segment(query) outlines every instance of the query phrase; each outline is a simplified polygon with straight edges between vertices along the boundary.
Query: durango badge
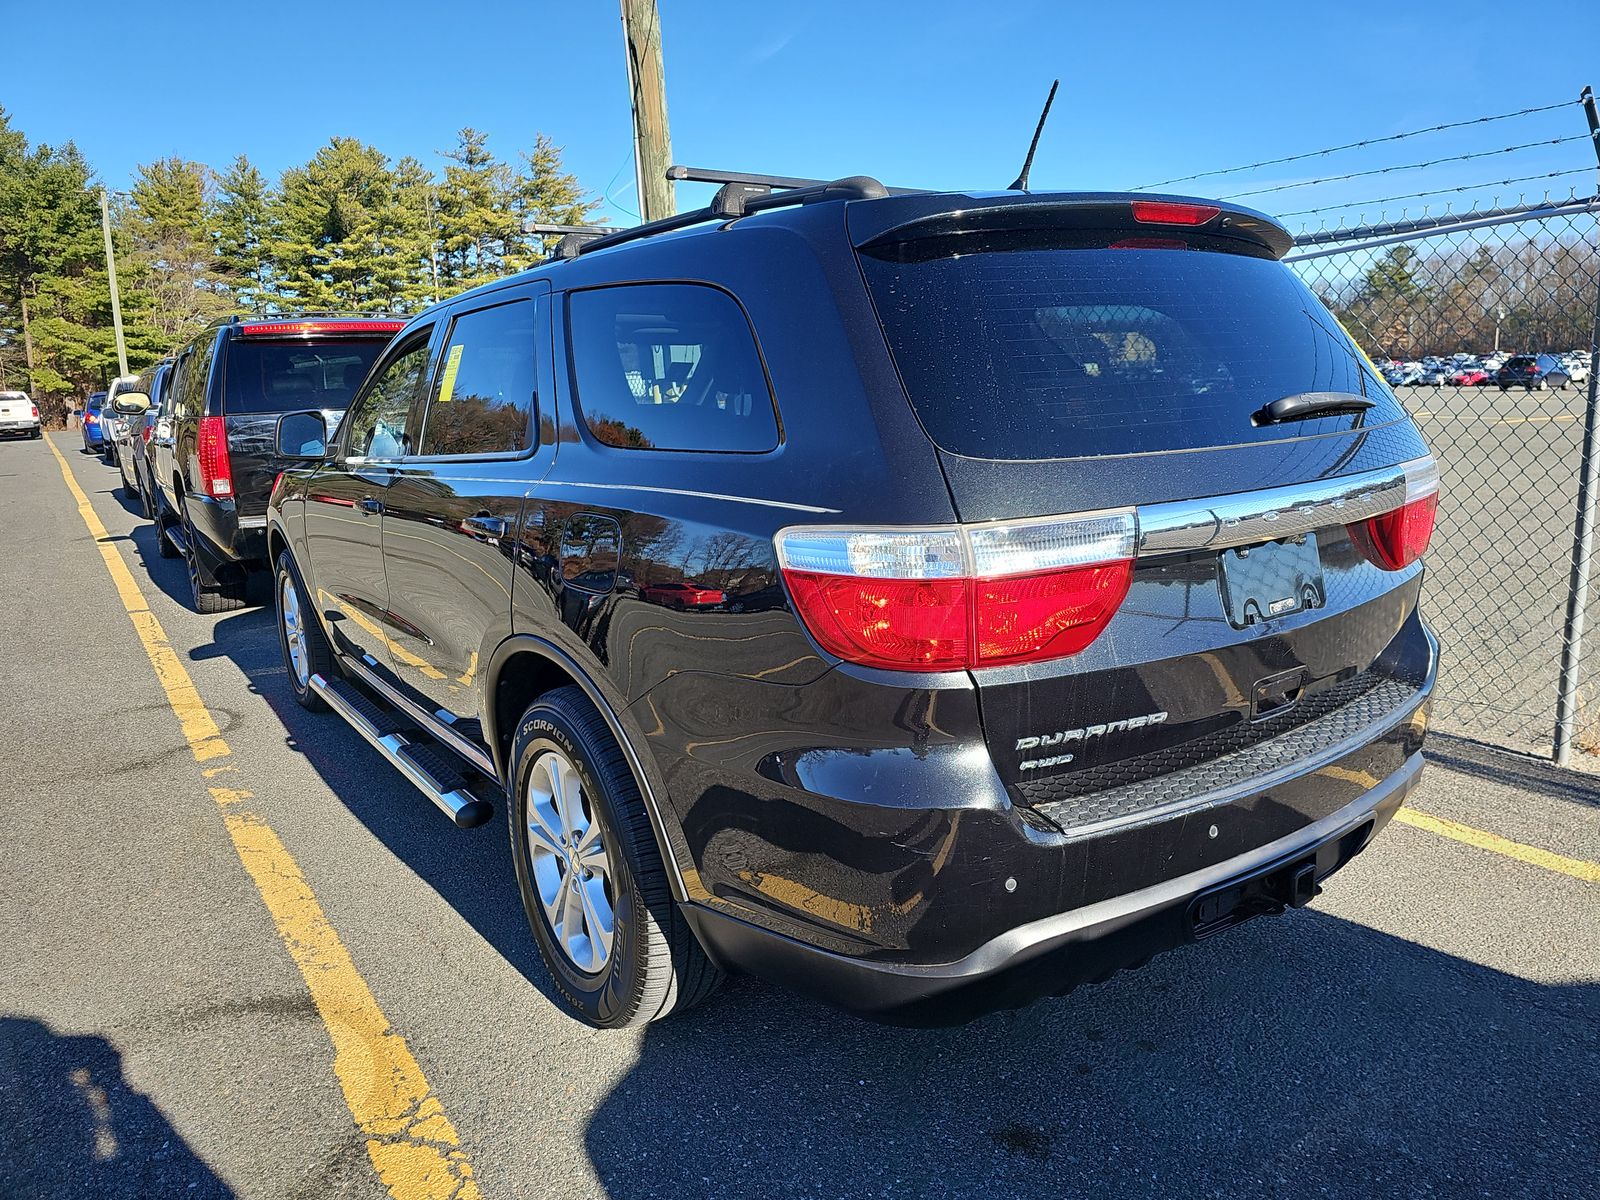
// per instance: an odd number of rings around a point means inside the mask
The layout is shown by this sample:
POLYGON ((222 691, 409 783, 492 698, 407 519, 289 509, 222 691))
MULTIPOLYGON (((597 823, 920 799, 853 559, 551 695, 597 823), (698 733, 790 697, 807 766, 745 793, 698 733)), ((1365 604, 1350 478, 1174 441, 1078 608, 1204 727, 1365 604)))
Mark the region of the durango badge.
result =
MULTIPOLYGON (((1101 724, 1018 739, 1015 749, 1020 753, 1032 750, 1067 746, 1074 743, 1083 744, 1093 739, 1111 734, 1153 726, 1165 722, 1169 714, 1163 711, 1101 724)), ((1023 760, 1019 764, 1019 770, 1034 770, 1071 763, 1075 756, 1070 753, 1060 753, 1043 757, 1023 760)))

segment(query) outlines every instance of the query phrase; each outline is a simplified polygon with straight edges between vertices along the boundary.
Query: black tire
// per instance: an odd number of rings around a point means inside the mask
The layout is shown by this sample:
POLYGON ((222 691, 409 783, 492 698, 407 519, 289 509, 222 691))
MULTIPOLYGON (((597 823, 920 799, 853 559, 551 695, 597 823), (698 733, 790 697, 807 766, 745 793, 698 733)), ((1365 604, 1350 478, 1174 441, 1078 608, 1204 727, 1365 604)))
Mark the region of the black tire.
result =
POLYGON ((42 429, 35 429, 30 436, 32 440, 40 440, 42 437, 42 429))
POLYGON ((164 512, 164 506, 159 497, 155 503, 155 520, 158 537, 158 552, 162 558, 173 559, 180 556, 180 552, 173 544, 167 535, 167 531, 174 519, 164 512))
POLYGON ((649 817, 630 767, 609 728, 579 687, 569 685, 546 694, 524 711, 511 750, 511 798, 507 809, 517 881, 526 916, 557 990, 577 1017, 595 1027, 613 1029, 643 1025, 685 1010, 712 995, 724 977, 705 954, 675 902, 649 817), (556 749, 574 766, 593 820, 599 823, 609 862, 609 900, 615 917, 610 956, 595 974, 582 971, 559 945, 533 881, 527 827, 528 781, 536 759, 556 749))
POLYGON ((244 581, 220 581, 214 578, 202 562, 197 547, 197 535, 187 517, 182 517, 186 550, 184 556, 188 572, 193 607, 197 613, 208 615, 240 610, 246 606, 244 581))
POLYGON ((309 685, 309 675, 320 674, 329 680, 336 677, 336 668, 334 655, 301 585, 288 550, 283 550, 277 560, 274 581, 274 603, 279 641, 285 667, 296 701, 304 708, 313 712, 327 711, 328 705, 309 685), (301 680, 292 659, 284 611, 284 587, 293 589, 301 616, 303 644, 307 663, 307 681, 301 680))

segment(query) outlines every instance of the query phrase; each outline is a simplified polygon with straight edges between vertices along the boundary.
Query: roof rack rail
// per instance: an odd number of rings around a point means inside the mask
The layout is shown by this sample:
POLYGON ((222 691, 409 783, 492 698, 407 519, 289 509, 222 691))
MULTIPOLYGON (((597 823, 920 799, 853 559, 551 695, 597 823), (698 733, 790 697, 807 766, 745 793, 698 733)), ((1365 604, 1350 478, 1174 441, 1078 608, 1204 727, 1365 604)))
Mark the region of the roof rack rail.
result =
MULTIPOLYGON (((670 180, 677 181, 728 184, 745 184, 776 189, 797 189, 819 185, 828 181, 810 178, 772 175, 674 165, 667 168, 666 177, 670 180)), ((916 194, 926 189, 886 188, 887 194, 894 195, 916 194)))
MULTIPOLYGON (((785 186, 778 190, 771 184, 755 180, 775 177, 749 177, 725 182, 708 206, 586 240, 576 248, 578 255, 680 229, 711 220, 735 220, 755 212, 782 207, 834 200, 883 198, 891 193, 879 181, 867 176, 856 176, 830 181, 806 181, 800 186, 785 186)), ((674 170, 688 171, 692 169, 675 167, 668 170, 669 179, 674 170)))
POLYGON ((561 239, 548 256, 549 260, 563 260, 576 257, 585 241, 604 236, 616 231, 606 226, 570 225, 528 221, 523 224, 523 232, 541 235, 559 235, 561 239))

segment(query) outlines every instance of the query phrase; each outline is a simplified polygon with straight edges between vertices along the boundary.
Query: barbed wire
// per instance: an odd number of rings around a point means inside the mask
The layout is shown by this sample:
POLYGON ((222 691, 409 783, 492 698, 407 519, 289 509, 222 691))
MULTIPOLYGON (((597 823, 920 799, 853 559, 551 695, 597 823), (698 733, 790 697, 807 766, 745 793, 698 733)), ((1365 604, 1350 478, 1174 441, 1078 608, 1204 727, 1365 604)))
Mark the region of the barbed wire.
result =
POLYGON ((1218 197, 1222 199, 1237 199, 1379 175, 1408 170, 1421 169, 1446 163, 1461 162, 1531 149, 1565 144, 1577 141, 1590 142, 1589 134, 1576 134, 1569 136, 1525 143, 1498 149, 1437 158, 1416 163, 1401 164, 1309 180, 1250 190, 1218 197))
POLYGON ((1583 103, 1580 98, 1541 106, 1526 108, 1512 112, 1447 123, 1379 138, 1371 138, 1322 149, 1234 167, 1212 170, 1140 186, 1133 190, 1145 190, 1186 182, 1296 162, 1344 151, 1389 143, 1433 133, 1558 110, 1583 103))
POLYGON ((1449 195, 1533 181, 1543 181, 1571 175, 1593 173, 1596 167, 1588 166, 1546 173, 1515 177, 1452 188, 1444 188, 1338 204, 1329 204, 1303 210, 1295 210, 1274 214, 1281 218, 1310 215, 1366 206, 1434 196, 1449 195))

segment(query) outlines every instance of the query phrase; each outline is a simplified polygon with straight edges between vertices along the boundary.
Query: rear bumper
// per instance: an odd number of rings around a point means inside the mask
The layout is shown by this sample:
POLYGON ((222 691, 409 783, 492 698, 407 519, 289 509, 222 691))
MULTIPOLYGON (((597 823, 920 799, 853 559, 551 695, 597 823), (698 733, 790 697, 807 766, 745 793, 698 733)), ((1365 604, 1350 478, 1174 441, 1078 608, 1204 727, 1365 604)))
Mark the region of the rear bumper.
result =
MULTIPOLYGON (((1300 831, 1214 865, 1120 896, 1013 928, 952 963, 927 965, 867 960, 834 953, 702 907, 690 906, 687 913, 704 945, 716 960, 876 1019, 903 1024, 947 1024, 1000 1008, 1016 1007, 1044 995, 1065 993, 1081 983, 1100 981, 1168 949, 1208 935, 1211 929, 1197 912, 1198 901, 1221 894, 1225 905, 1233 890, 1270 894, 1306 868, 1317 882, 1327 878, 1367 846, 1398 809, 1417 782, 1423 760, 1417 751, 1397 770, 1350 803, 1300 831)), ((1267 915, 1283 906, 1269 901, 1247 915, 1267 915)))
POLYGON ((233 502, 206 497, 190 495, 184 498, 188 516, 199 538, 197 550, 214 574, 218 568, 230 565, 252 570, 265 568, 266 564, 266 532, 265 517, 240 516, 233 502))

